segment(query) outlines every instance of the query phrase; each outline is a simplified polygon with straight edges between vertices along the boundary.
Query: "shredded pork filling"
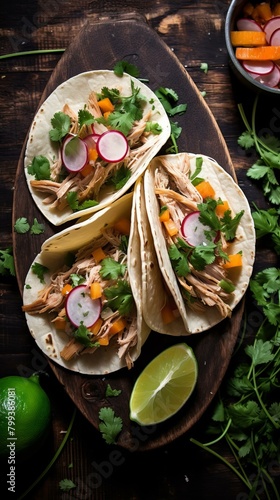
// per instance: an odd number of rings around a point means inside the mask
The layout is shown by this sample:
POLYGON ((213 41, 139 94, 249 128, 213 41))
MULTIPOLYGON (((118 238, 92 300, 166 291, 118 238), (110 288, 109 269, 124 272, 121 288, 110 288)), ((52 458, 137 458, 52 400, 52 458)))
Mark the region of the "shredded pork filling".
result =
MULTIPOLYGON (((189 161, 178 158, 176 165, 172 165, 166 160, 161 160, 161 165, 155 170, 155 191, 158 200, 161 207, 167 205, 170 212, 170 215, 178 230, 178 235, 171 237, 166 231, 165 233, 168 248, 177 241, 178 236, 182 239, 184 238, 181 232, 181 225, 183 220, 186 215, 194 211, 198 210, 197 204, 202 202, 202 198, 189 179, 190 166, 189 161)), ((229 294, 224 291, 219 284, 221 280, 226 279, 226 271, 219 263, 218 257, 213 265, 207 265, 204 270, 198 270, 190 265, 190 272, 186 276, 177 278, 180 285, 183 291, 187 306, 193 310, 199 312, 205 311, 205 306, 216 307, 223 318, 231 315, 231 309, 227 302, 229 294)), ((222 236, 222 247, 225 252, 228 244, 222 236)))
MULTIPOLYGON (((51 180, 31 180, 30 185, 39 192, 48 194, 43 201, 43 203, 53 209, 63 210, 68 206, 67 195, 70 191, 77 192, 77 198, 79 203, 89 200, 94 200, 99 203, 101 189, 123 166, 133 174, 137 169, 142 157, 150 147, 158 142, 160 136, 148 134, 145 130, 146 125, 151 117, 151 109, 138 121, 134 123, 130 132, 127 136, 127 140, 129 145, 129 152, 126 158, 120 162, 108 163, 98 158, 94 161, 90 162, 94 168, 88 175, 84 176, 82 173, 70 174, 62 181, 60 179, 65 173, 60 151, 57 152, 58 157, 51 166, 51 180)), ((94 118, 100 118, 102 115, 95 92, 91 92, 88 99, 87 106, 87 110, 92 114, 94 118)), ((64 106, 62 111, 70 117, 71 123, 70 133, 74 134, 78 133, 78 117, 68 104, 64 106)), ((80 137, 85 137, 92 133, 91 126, 83 126, 83 130, 79 132, 80 137)), ((98 130, 101 133, 108 130, 103 124, 97 124, 98 130)))
MULTIPOLYGON (((55 322, 57 318, 65 317, 66 313, 65 308, 66 297, 61 293, 64 286, 71 282, 71 275, 77 274, 86 280, 82 283, 88 286, 95 282, 99 282, 103 290, 115 284, 117 280, 105 280, 101 278, 100 273, 101 265, 96 263, 91 253, 97 248, 102 248, 107 256, 122 264, 126 264, 127 260, 126 254, 119 249, 120 245, 120 236, 116 234, 112 228, 105 228, 101 236, 92 243, 80 249, 75 256, 75 261, 71 268, 65 268, 52 275, 50 282, 45 288, 41 290, 37 299, 33 302, 22 307, 23 311, 32 314, 52 313, 53 317, 51 321, 55 322)), ((109 342, 115 344, 120 359, 125 359, 127 367, 131 368, 133 364, 130 351, 137 343, 138 338, 137 331, 137 317, 136 308, 134 308, 132 314, 126 317, 126 327, 109 342)), ((65 359, 68 360, 79 354, 80 355, 91 353, 102 347, 86 347, 72 336, 74 328, 70 322, 66 322, 66 326, 65 330, 69 337, 69 341, 61 352, 61 356, 65 359)), ((92 342, 97 342, 102 338, 107 337, 112 323, 121 317, 118 311, 113 311, 106 306, 107 301, 104 297, 102 300, 102 324, 97 334, 92 336, 92 342)), ((122 278, 129 282, 128 271, 122 278)))

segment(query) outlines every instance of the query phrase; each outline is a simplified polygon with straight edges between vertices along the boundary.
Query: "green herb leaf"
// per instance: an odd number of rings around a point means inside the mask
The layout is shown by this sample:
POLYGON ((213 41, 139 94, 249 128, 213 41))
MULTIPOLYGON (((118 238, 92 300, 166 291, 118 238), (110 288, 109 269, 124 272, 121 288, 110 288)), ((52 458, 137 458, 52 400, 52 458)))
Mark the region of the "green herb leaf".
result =
POLYGON ((22 217, 17 219, 14 225, 14 231, 20 234, 24 234, 28 232, 30 228, 30 226, 28 222, 26 217, 22 217))
POLYGON ((122 77, 124 72, 136 78, 138 78, 140 74, 140 72, 136 65, 130 63, 126 61, 118 61, 115 65, 113 69, 114 73, 118 76, 122 77))
POLYGON ((35 262, 31 267, 32 271, 39 279, 41 283, 45 283, 44 275, 50 270, 47 267, 37 262, 35 262))
POLYGON ((128 282, 124 280, 119 280, 117 284, 110 287, 104 289, 104 294, 107 300, 108 301, 106 305, 113 311, 119 311, 119 315, 125 316, 129 315, 134 305, 134 299, 132 293, 131 288, 128 282))
POLYGON ((64 479, 59 482, 59 486, 62 491, 68 491, 72 489, 76 488, 76 485, 72 480, 68 479, 64 479))
POLYGON ((109 407, 102 407, 99 412, 99 418, 102 422, 99 425, 99 429, 102 434, 103 438, 107 444, 116 444, 116 439, 118 435, 121 431, 123 426, 122 419, 116 416, 114 411, 109 407))
POLYGON ((99 272, 101 277, 104 279, 110 279, 115 280, 125 275, 127 268, 127 266, 116 261, 113 258, 109 257, 104 258, 101 263, 101 268, 99 272))
POLYGON ((40 155, 33 157, 32 163, 28 165, 27 169, 29 174, 35 176, 36 180, 50 180, 50 173, 51 173, 49 160, 45 157, 41 155, 40 155))
POLYGON ((69 116, 63 112, 59 111, 60 112, 56 112, 51 120, 51 124, 53 128, 53 129, 50 130, 49 135, 51 140, 55 142, 58 142, 62 140, 69 132, 71 124, 71 120, 69 116))
POLYGON ((0 250, 0 274, 3 275, 10 274, 15 277, 15 266, 14 262, 13 251, 11 247, 10 247, 4 250, 0 250))

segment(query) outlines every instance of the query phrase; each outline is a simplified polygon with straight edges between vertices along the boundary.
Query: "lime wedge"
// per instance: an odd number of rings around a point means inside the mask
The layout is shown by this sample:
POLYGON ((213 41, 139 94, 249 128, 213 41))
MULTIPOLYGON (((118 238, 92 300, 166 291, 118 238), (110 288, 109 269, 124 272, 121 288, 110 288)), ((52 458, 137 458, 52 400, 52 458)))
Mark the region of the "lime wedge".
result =
POLYGON ((146 366, 137 379, 133 388, 130 399, 130 419, 142 425, 153 425, 164 421, 176 413, 186 402, 192 393, 196 384, 197 376, 197 362, 192 349, 186 343, 181 343, 172 346, 163 351, 146 366))

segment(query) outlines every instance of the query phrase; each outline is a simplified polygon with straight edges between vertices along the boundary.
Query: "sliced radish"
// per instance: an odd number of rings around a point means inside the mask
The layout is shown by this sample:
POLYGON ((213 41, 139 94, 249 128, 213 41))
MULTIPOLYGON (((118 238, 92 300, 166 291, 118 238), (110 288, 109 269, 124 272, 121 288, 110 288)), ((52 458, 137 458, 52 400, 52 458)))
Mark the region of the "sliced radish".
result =
POLYGON ((100 136, 101 135, 97 134, 93 133, 94 134, 90 134, 84 138, 83 139, 83 140, 86 144, 89 150, 90 149, 96 149, 96 144, 100 136))
POLYGON ((97 142, 97 150, 99 155, 104 161, 109 162, 118 162, 124 159, 127 154, 129 148, 127 139, 122 132, 114 130, 108 130, 100 136, 97 142))
POLYGON ((280 80, 280 71, 277 65, 274 65, 274 69, 268 74, 255 76, 254 79, 262 84, 272 88, 276 87, 279 84, 280 80))
POLYGON ((69 320, 75 327, 79 327, 82 323, 86 328, 93 326, 99 317, 101 312, 101 303, 100 299, 91 299, 88 286, 84 285, 80 285, 75 287, 71 290, 67 296, 66 303, 65 302, 66 313, 69 320))
POLYGON ((255 20, 247 18, 242 18, 238 19, 236 24, 239 31, 256 31, 260 32, 263 31, 263 30, 260 24, 258 24, 255 20))
POLYGON ((273 46, 279 46, 280 44, 280 28, 279 28, 274 31, 273 32, 270 38, 270 45, 273 46))
POLYGON ((181 225, 182 234, 186 240, 189 245, 194 247, 200 245, 205 245, 209 244, 209 240, 206 236, 205 232, 212 231, 210 227, 204 224, 199 220, 200 212, 196 211, 189 214, 185 217, 181 225))
POLYGON ((253 61, 247 60, 249 61, 242 61, 242 65, 246 71, 257 75, 261 75, 270 73, 274 68, 274 63, 271 61, 253 61))
POLYGON ((72 172, 78 172, 86 165, 88 156, 88 149, 86 143, 77 136, 68 135, 64 141, 62 147, 62 159, 63 163, 67 169, 72 172))
POLYGON ((271 39, 272 33, 276 30, 280 28, 280 16, 275 16, 268 20, 264 26, 263 30, 266 34, 266 39, 269 44, 271 43, 271 39))

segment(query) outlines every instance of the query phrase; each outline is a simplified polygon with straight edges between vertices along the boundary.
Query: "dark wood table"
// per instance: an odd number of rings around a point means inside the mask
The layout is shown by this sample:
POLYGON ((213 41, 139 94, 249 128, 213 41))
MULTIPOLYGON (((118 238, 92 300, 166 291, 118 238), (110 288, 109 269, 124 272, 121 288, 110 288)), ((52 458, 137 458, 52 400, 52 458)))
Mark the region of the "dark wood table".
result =
MULTIPOLYGON (((238 84, 230 72, 224 37, 224 23, 229 1, 203 2, 164 1, 160 2, 144 1, 137 6, 131 0, 99 2, 48 0, 39 3, 31 0, 27 3, 15 0, 6 3, 0 21, 1 54, 40 49, 66 49, 83 28, 86 22, 97 23, 100 18, 107 19, 121 14, 136 13, 146 17, 148 25, 156 31, 186 69, 199 90, 206 92, 205 99, 225 139, 239 183, 250 201, 265 205, 261 190, 245 174, 254 159, 238 146, 237 140, 244 128, 237 107, 237 102, 242 102, 250 111, 253 95, 238 84), (209 70, 205 73, 199 66, 206 61, 209 70)), ((168 445, 148 452, 141 453, 108 447, 100 435, 78 411, 76 415, 70 438, 56 462, 27 498, 32 499, 116 499, 129 500, 206 499, 210 498, 231 500, 248 498, 245 486, 220 460, 190 443, 190 436, 203 442, 208 441, 204 431, 209 423, 211 412, 210 407, 199 422, 187 433, 168 445), (69 492, 59 490, 59 481, 65 478, 72 479, 77 487, 69 492)), ((1 498, 18 497, 44 469, 59 446, 67 429, 75 407, 54 375, 45 358, 38 350, 29 332, 21 309, 22 301, 16 278, 9 276, 0 276, 0 376, 19 374, 27 376, 38 369, 50 375, 42 380, 52 402, 52 435, 34 459, 26 463, 17 462, 16 495, 7 491, 5 465, 2 470, 1 498)), ((1 117, 0 250, 13 246, 13 192, 19 156, 31 122, 45 87, 61 56, 60 52, 46 54, 20 56, 1 60, 0 101, 1 117)), ((255 270, 274 264, 276 258, 268 249, 258 246, 255 270)), ((220 442, 215 450, 230 461, 231 456, 226 446, 220 442)), ((268 100, 263 103, 266 110, 272 110, 278 103, 268 100)), ((203 122, 198 133, 203 141, 203 122)), ((94 46, 92 51, 98 51, 100 47, 94 46)))

